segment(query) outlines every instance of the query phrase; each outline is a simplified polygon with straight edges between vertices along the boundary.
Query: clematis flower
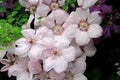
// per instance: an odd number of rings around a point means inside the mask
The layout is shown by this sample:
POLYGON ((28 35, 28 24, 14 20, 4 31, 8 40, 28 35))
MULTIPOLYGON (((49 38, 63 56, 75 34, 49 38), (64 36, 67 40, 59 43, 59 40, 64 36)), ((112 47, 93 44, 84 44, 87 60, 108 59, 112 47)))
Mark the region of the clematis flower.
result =
POLYGON ((93 5, 98 1, 96 0, 77 0, 78 5, 82 7, 84 9, 86 9, 93 5))
POLYGON ((60 9, 61 6, 64 5, 65 0, 43 0, 42 4, 40 4, 37 8, 36 13, 37 13, 41 16, 47 16, 47 15, 50 11, 54 11, 58 9, 60 9))
POLYGON ((47 54, 45 59, 43 59, 43 67, 46 72, 51 71, 49 70, 53 69, 58 73, 60 73, 66 70, 68 65, 68 62, 70 62, 74 60, 75 58, 76 52, 74 47, 72 46, 68 46, 70 45, 66 44, 67 40, 66 42, 66 38, 62 37, 64 38, 60 39, 62 38, 58 36, 57 38, 53 38, 57 40, 50 40, 52 41, 50 42, 54 44, 49 47, 52 47, 48 49, 44 51, 43 50, 43 54, 47 54))
MULTIPOLYGON (((41 25, 44 26, 49 27, 47 28, 51 29, 55 36, 56 35, 63 35, 65 30, 64 26, 63 25, 68 17, 69 16, 68 13, 60 9, 57 10, 53 12, 49 15, 48 16, 41 19, 41 25)), ((68 29, 67 32, 69 32, 68 29)))
POLYGON ((65 73, 65 77, 64 80, 86 80, 88 79, 84 76, 83 72, 84 73, 86 69, 86 64, 85 59, 86 61, 86 55, 84 54, 78 58, 74 61, 69 63, 69 65, 65 73))
POLYGON ((7 59, 1 59, 0 62, 6 66, 3 66, 0 71, 3 72, 9 70, 9 68, 13 65, 15 61, 15 56, 14 58, 13 54, 7 54, 7 59))
POLYGON ((68 26, 69 24, 70 30, 74 33, 76 33, 71 35, 74 36, 75 36, 76 43, 80 46, 82 46, 88 44, 91 38, 97 38, 101 36, 103 31, 100 25, 99 25, 101 22, 102 18, 98 15, 99 13, 99 11, 97 11, 90 13, 89 9, 84 10, 80 8, 77 8, 75 12, 72 12, 64 25, 64 26, 68 26))
POLYGON ((30 75, 30 72, 28 70, 28 65, 27 67, 28 63, 28 60, 30 60, 26 57, 24 58, 17 58, 17 59, 13 66, 10 67, 8 72, 9 76, 15 76, 16 78, 16 80, 32 80, 32 75, 30 75))
POLYGON ((92 11, 96 11, 107 12, 112 12, 113 8, 112 10, 112 5, 107 5, 105 4, 107 0, 98 0, 95 5, 91 6, 90 9, 91 13, 92 11))
POLYGON ((115 13, 104 13, 106 14, 106 18, 105 16, 103 20, 105 23, 103 27, 103 36, 106 38, 110 37, 112 34, 111 32, 113 31, 115 33, 119 34, 120 32, 120 26, 118 22, 117 24, 117 18, 119 15, 120 14, 116 11, 113 12, 115 13), (108 16, 109 15, 111 16, 108 16))
MULTIPOLYGON (((36 30, 31 29, 27 29, 22 31, 22 33, 24 37, 19 39, 15 42, 16 47, 15 52, 16 55, 23 57, 29 56, 31 59, 36 59, 34 60, 39 59, 40 55, 41 57, 42 51, 43 49, 44 51, 45 47, 46 46, 39 45, 42 44, 42 39, 46 40, 44 39, 50 40, 46 37, 51 37, 52 36, 52 32, 48 29, 45 27, 40 27, 40 28, 35 31, 36 30)), ((48 43, 43 43, 46 44, 48 43)))

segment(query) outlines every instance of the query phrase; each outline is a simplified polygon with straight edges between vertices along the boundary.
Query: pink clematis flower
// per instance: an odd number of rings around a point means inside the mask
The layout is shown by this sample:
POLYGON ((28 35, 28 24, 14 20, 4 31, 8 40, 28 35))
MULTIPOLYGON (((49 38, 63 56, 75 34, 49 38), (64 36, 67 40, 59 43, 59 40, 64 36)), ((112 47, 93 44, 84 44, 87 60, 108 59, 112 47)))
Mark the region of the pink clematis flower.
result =
POLYGON ((62 35, 65 29, 64 29, 63 25, 68 17, 69 16, 68 13, 60 9, 57 10, 53 12, 49 15, 48 16, 41 19, 41 25, 45 26, 52 30, 52 31, 54 34, 55 35, 62 35))
POLYGON ((97 11, 90 13, 89 9, 84 10, 81 8, 77 8, 75 12, 72 12, 64 25, 64 26, 68 26, 69 24, 69 29, 72 33, 73 34, 69 33, 68 35, 70 36, 71 35, 75 37, 76 42, 79 46, 83 46, 89 43, 91 38, 97 38, 101 36, 103 31, 100 25, 99 25, 101 22, 102 18, 98 15, 99 11, 97 11))
POLYGON ((43 0, 42 4, 40 4, 37 8, 36 12, 41 16, 47 16, 47 15, 50 11, 54 11, 58 9, 63 5, 64 5, 65 0, 43 0))
POLYGON ((17 57, 17 59, 14 64, 15 65, 13 65, 9 68, 8 73, 10 76, 14 76, 18 79, 16 80, 32 80, 35 73, 36 74, 37 74, 41 72, 41 65, 39 61, 32 61, 28 59, 30 58, 26 57, 22 58, 21 57, 17 57))
POLYGON ((43 59, 43 66, 44 70, 48 72, 49 71, 52 69, 53 69, 58 73, 60 73, 66 70, 68 65, 68 62, 70 62, 74 60, 75 58, 76 52, 74 47, 72 46, 68 46, 70 45, 66 44, 67 40, 66 42, 66 38, 63 37, 64 38, 60 39, 62 37, 57 36, 58 37, 54 39, 56 40, 51 40, 51 44, 52 43, 54 44, 50 46, 52 47, 48 49, 44 51, 43 50, 43 54, 47 54, 45 59, 43 59))
POLYGON ((7 59, 1 59, 0 62, 6 66, 3 66, 0 71, 3 72, 9 70, 9 69, 14 63, 16 59, 13 55, 14 54, 8 54, 7 52, 7 59))
POLYGON ((85 59, 86 61, 86 55, 84 54, 78 58, 74 61, 69 63, 69 65, 65 73, 65 77, 64 80, 86 80, 88 79, 84 76, 83 72, 84 73, 86 69, 86 64, 85 59))
POLYGON ((98 1, 96 0, 77 0, 78 5, 82 7, 84 9, 86 9, 93 5, 98 1))
POLYGON ((26 29, 22 31, 22 33, 24 37, 19 39, 15 42, 16 47, 15 50, 15 54, 19 56, 24 57, 29 56, 31 60, 32 59, 35 60, 39 59, 42 53, 42 50, 46 49, 44 48, 46 47, 39 44, 47 44, 47 41, 46 43, 42 43, 43 38, 45 41, 46 39, 49 40, 49 39, 52 35, 52 34, 51 30, 50 30, 45 27, 40 27, 40 28, 35 31, 36 30, 30 29, 26 29))

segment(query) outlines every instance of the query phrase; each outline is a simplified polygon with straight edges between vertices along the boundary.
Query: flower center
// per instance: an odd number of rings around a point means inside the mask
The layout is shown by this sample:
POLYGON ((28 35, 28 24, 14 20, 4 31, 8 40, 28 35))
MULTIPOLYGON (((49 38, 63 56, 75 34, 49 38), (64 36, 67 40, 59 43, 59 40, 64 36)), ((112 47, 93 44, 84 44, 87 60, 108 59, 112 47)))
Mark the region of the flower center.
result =
POLYGON ((60 25, 56 25, 53 30, 53 33, 57 35, 60 35, 63 31, 63 29, 60 25))
POLYGON ((106 23, 111 27, 113 26, 113 22, 110 20, 106 23))
POLYGON ((96 4, 99 8, 101 5, 101 1, 99 0, 96 2, 96 4))
POLYGON ((52 51, 52 55, 55 56, 59 56, 61 52, 60 51, 59 49, 53 49, 52 51))
POLYGON ((59 4, 55 2, 53 2, 50 4, 50 8, 53 10, 55 10, 59 8, 59 4))
POLYGON ((40 73, 40 79, 42 80, 46 80, 48 76, 47 75, 45 72, 41 72, 43 73, 40 73))
POLYGON ((36 42, 31 38, 27 41, 31 44, 34 44, 36 42))
POLYGON ((34 14, 36 10, 36 6, 31 6, 30 9, 30 13, 33 14, 34 14))
POLYGON ((87 31, 89 25, 87 21, 80 21, 80 24, 79 22, 78 27, 81 28, 79 29, 83 31, 87 31))
POLYGON ((66 80, 73 80, 73 76, 71 72, 66 72, 65 79, 66 80))

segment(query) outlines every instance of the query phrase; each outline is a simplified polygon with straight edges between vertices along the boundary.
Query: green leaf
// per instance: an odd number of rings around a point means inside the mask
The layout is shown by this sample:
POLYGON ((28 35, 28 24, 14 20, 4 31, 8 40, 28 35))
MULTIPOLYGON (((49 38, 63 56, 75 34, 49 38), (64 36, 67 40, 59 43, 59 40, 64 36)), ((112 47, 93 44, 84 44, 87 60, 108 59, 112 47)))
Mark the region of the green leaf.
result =
POLYGON ((117 73, 120 77, 120 71, 117 71, 117 73))
POLYGON ((13 11, 12 13, 12 17, 13 17, 19 12, 17 11, 13 11))
POLYGON ((8 21, 8 23, 10 23, 14 22, 15 18, 9 18, 8 21))

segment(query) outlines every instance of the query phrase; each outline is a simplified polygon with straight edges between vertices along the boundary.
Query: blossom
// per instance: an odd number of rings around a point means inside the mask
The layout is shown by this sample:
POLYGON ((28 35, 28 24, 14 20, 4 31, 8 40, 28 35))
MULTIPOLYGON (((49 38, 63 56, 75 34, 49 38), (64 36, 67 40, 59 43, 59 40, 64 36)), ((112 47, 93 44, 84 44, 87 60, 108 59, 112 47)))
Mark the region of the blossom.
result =
POLYGON ((9 68, 13 65, 15 61, 15 56, 14 58, 13 54, 7 54, 7 59, 1 59, 0 62, 6 66, 3 66, 1 69, 2 72, 9 70, 9 68))
POLYGON ((98 1, 96 0, 77 0, 78 5, 82 7, 84 9, 86 9, 93 5, 98 1))
POLYGON ((36 12, 41 16, 47 16, 47 15, 50 11, 54 11, 58 9, 60 8, 58 7, 62 7, 60 6, 64 5, 65 0, 43 0, 42 4, 41 4, 37 7, 36 12))
POLYGON ((74 61, 69 63, 69 65, 65 73, 65 78, 63 79, 68 80, 86 80, 88 79, 84 76, 83 72, 84 73, 86 69, 86 64, 85 59, 86 61, 86 56, 84 53, 83 55, 79 57, 74 61))
POLYGON ((49 47, 52 47, 48 49, 43 52, 43 54, 47 54, 45 59, 43 59, 43 66, 44 70, 48 72, 49 71, 52 69, 53 69, 58 73, 60 73, 66 70, 68 65, 68 62, 70 62, 74 60, 75 58, 76 52, 74 47, 73 46, 69 46, 69 45, 65 43, 67 42, 65 38, 63 36, 62 40, 60 36, 55 37, 57 38, 53 38, 57 40, 50 40, 52 41, 50 42, 54 44, 49 47))
POLYGON ((120 26, 118 22, 117 24, 117 18, 119 14, 117 11, 114 11, 114 13, 105 13, 106 17, 103 18, 103 20, 105 23, 103 26, 103 36, 106 38, 110 37, 112 35, 111 32, 113 31, 115 33, 120 33, 120 26), (109 15, 110 15, 110 16, 109 17, 109 15))
POLYGON ((107 12, 112 12, 112 5, 107 5, 104 3, 108 0, 98 0, 95 5, 91 6, 90 9, 91 13, 92 11, 96 11, 107 12))
MULTIPOLYGON (((52 30, 52 31, 54 34, 55 35, 62 35, 64 33, 65 29, 63 25, 68 17, 69 16, 68 13, 63 10, 59 9, 55 11, 54 11, 49 15, 48 16, 41 19, 41 25, 45 26, 52 30)), ((67 30, 67 32, 68 32, 68 31, 67 30)))
POLYGON ((80 8, 77 8, 75 12, 72 12, 64 25, 67 26, 69 25, 70 29, 73 33, 74 33, 76 34, 71 34, 75 36, 76 43, 81 46, 88 44, 91 38, 97 38, 101 36, 103 31, 100 25, 99 25, 101 22, 102 18, 98 15, 99 11, 97 11, 90 13, 89 9, 84 10, 80 8))
MULTIPOLYGON (((15 50, 15 54, 19 56, 24 57, 28 56, 32 59, 39 59, 40 55, 41 57, 42 51, 43 50, 45 49, 45 46, 39 45, 42 44, 42 39, 49 39, 44 37, 48 37, 52 36, 52 32, 45 27, 42 27, 38 29, 36 31, 32 29, 26 29, 22 31, 22 33, 24 37, 19 39, 15 42, 16 47, 15 50)), ((46 44, 48 43, 43 43, 46 44)))

